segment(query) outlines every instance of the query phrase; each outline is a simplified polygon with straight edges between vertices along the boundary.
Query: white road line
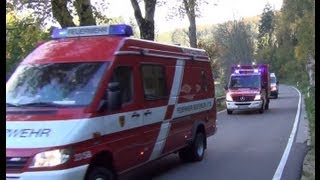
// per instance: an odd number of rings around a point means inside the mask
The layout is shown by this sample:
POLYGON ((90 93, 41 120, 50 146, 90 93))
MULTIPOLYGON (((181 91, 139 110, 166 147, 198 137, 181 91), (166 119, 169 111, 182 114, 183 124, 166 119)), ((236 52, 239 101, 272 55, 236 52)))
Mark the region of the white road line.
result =
POLYGON ((219 114, 226 111, 226 109, 222 110, 216 113, 219 114))
POLYGON ((297 111, 293 128, 291 133, 285 150, 283 154, 279 164, 275 173, 272 179, 273 180, 280 180, 285 166, 291 149, 293 142, 297 129, 300 115, 301 109, 301 94, 299 90, 294 87, 291 88, 294 88, 299 94, 299 99, 297 111))

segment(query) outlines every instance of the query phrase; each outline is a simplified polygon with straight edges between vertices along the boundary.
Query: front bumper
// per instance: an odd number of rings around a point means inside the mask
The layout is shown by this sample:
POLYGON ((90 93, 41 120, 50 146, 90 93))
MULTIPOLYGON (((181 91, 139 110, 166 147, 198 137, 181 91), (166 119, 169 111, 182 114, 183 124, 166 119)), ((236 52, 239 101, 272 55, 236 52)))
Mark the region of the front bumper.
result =
POLYGON ((263 101, 261 100, 257 100, 259 101, 254 101, 240 102, 226 101, 226 105, 228 110, 255 110, 260 109, 263 105, 263 101))
POLYGON ((276 91, 270 91, 270 95, 273 96, 279 95, 278 94, 278 90, 274 90, 276 91))
POLYGON ((6 176, 6 180, 68 180, 75 179, 80 180, 84 179, 86 171, 89 165, 82 165, 84 166, 80 166, 68 169, 61 170, 47 171, 36 171, 20 173, 21 174, 7 173, 6 176))

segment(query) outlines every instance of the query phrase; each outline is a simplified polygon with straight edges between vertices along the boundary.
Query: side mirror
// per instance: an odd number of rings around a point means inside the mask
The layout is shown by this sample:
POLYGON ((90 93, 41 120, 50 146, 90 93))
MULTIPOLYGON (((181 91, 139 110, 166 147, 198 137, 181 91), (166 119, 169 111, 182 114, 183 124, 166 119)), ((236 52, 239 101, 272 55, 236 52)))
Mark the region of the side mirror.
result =
POLYGON ((116 110, 121 108, 121 100, 120 83, 118 82, 112 82, 108 84, 107 94, 108 108, 109 112, 111 110, 116 110))
POLYGON ((228 86, 226 84, 224 87, 225 90, 228 90, 228 86))
POLYGON ((279 81, 277 81, 276 84, 279 85, 279 81))

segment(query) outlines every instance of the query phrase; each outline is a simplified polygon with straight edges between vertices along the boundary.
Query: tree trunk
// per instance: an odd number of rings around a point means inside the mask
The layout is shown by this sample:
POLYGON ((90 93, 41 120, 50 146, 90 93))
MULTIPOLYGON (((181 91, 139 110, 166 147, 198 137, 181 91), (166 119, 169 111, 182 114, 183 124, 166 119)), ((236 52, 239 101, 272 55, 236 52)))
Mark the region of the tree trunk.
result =
POLYGON ((61 27, 66 27, 75 26, 74 22, 71 20, 73 19, 69 11, 68 10, 67 5, 67 1, 65 0, 52 0, 51 2, 52 6, 52 10, 53 16, 59 23, 61 27))
POLYGON ((190 25, 189 28, 189 34, 190 46, 194 48, 197 48, 197 43, 196 30, 195 7, 195 0, 191 0, 187 1, 188 0, 183 0, 184 5, 190 25))
POLYGON ((308 62, 306 66, 307 72, 308 70, 309 81, 309 85, 312 87, 314 87, 315 84, 314 73, 315 60, 311 54, 309 54, 309 57, 308 62))
POLYGON ((76 0, 74 3, 75 7, 77 11, 78 17, 79 15, 80 26, 89 25, 96 25, 95 18, 93 16, 93 12, 91 7, 90 0, 76 0))
POLYGON ((142 17, 141 11, 138 3, 137 0, 131 0, 131 3, 134 10, 134 14, 140 31, 140 37, 141 39, 154 40, 154 17, 156 2, 156 0, 144 0, 145 4, 145 18, 142 17))

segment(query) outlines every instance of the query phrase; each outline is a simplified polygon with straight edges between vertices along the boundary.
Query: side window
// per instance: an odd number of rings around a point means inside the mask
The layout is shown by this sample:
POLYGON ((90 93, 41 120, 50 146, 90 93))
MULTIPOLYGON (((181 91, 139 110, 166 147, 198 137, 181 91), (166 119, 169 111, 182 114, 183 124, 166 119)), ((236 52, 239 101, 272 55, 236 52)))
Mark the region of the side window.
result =
POLYGON ((202 70, 201 73, 201 83, 202 89, 206 92, 208 90, 208 86, 207 77, 205 71, 202 70))
POLYGON ((120 66, 116 68, 113 73, 112 80, 114 82, 118 82, 120 83, 120 87, 122 103, 126 103, 131 101, 133 97, 133 80, 132 67, 126 66, 120 66))
POLYGON ((167 90, 165 74, 164 67, 160 65, 142 65, 142 77, 144 92, 144 97, 148 100, 160 99, 167 98, 168 94, 167 90))

